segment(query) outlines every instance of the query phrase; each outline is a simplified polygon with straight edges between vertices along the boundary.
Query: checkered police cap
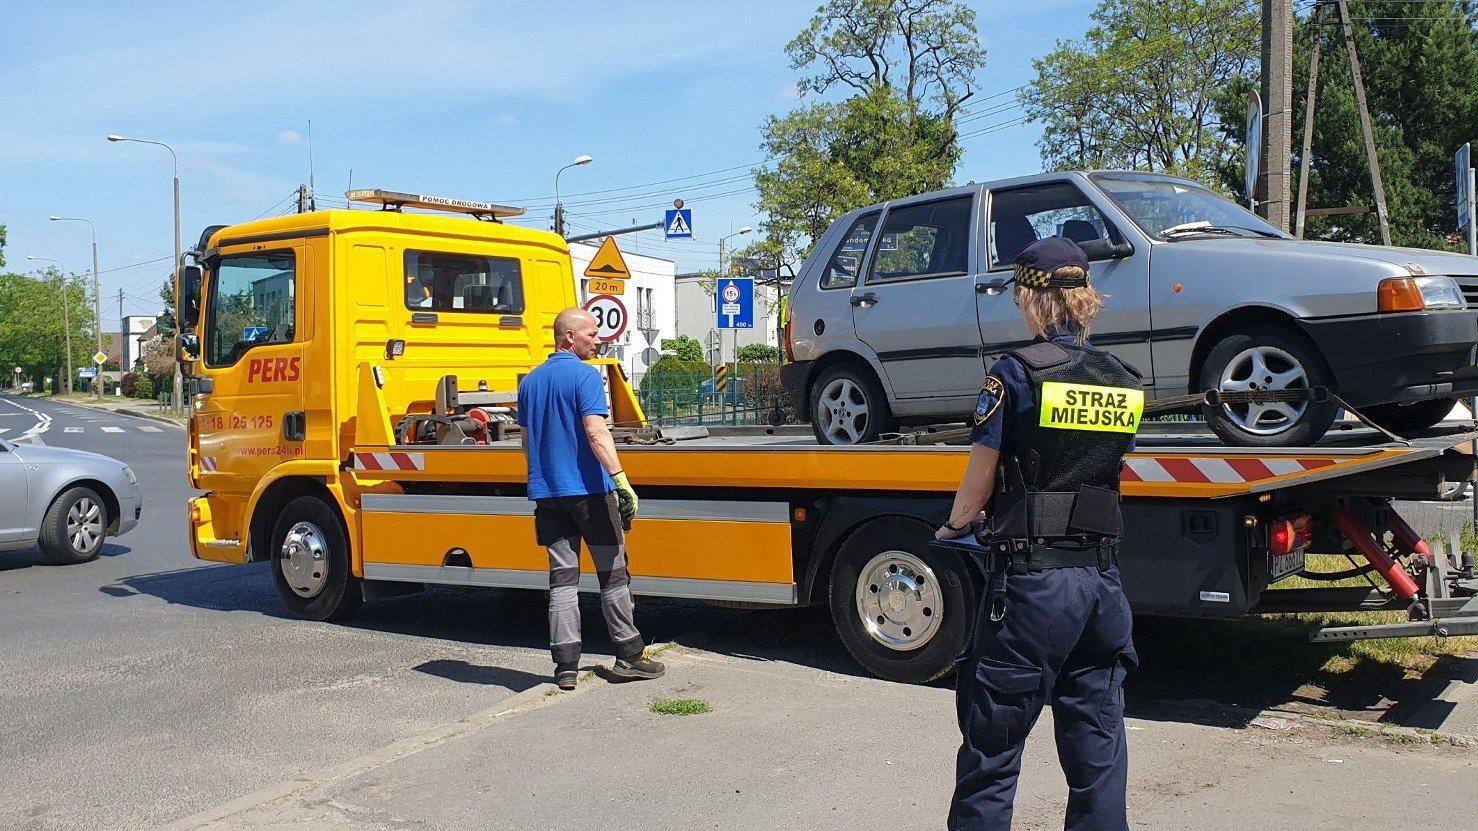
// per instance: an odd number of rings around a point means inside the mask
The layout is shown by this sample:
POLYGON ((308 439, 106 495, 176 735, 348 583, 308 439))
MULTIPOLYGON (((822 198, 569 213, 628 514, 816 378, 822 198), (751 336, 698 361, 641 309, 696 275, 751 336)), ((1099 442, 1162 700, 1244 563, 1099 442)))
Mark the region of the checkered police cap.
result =
POLYGON ((1014 262, 1014 279, 1016 283, 1034 289, 1087 287, 1089 266, 1086 255, 1074 241, 1058 236, 1052 236, 1035 241, 1022 250, 1014 262), (1082 270, 1084 276, 1054 276, 1056 271, 1068 266, 1076 266, 1082 270))

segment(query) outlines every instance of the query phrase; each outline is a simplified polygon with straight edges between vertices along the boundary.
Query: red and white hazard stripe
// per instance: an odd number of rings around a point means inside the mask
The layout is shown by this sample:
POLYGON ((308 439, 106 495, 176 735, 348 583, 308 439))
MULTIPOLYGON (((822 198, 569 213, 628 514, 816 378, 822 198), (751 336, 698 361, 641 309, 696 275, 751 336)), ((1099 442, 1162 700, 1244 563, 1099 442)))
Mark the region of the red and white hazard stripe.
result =
POLYGON ((217 470, 216 461, 214 457, 199 457, 199 469, 205 472, 216 472, 217 470))
POLYGON ((1169 456, 1165 457, 1129 457, 1120 478, 1123 482, 1232 484, 1252 482, 1313 470, 1335 464, 1335 460, 1329 458, 1201 457, 1169 456))
POLYGON ((382 471, 389 470, 412 470, 419 471, 424 470, 424 453, 394 452, 383 453, 353 453, 353 469, 358 470, 382 471))

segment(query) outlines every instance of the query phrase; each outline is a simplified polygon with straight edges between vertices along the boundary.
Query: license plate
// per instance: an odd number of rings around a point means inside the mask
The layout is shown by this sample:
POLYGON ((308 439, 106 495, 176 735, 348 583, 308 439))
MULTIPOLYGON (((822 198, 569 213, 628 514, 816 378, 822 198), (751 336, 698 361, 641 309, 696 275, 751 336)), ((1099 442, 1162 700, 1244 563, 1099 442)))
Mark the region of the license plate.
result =
POLYGON ((1270 555, 1269 582, 1272 583, 1302 571, 1307 563, 1304 549, 1300 549, 1286 555, 1270 555))

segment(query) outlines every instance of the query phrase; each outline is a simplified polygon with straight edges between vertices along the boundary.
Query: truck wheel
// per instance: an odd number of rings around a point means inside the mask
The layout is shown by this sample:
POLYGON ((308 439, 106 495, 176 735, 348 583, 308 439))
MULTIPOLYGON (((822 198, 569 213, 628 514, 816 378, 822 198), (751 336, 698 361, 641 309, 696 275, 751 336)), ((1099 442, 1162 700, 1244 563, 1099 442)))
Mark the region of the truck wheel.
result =
MULTIPOLYGON (((1331 386, 1332 379, 1317 349, 1299 333, 1275 325, 1260 325, 1226 336, 1211 349, 1202 368, 1200 390, 1216 389, 1225 392, 1258 390, 1292 390, 1331 386)), ((1258 447, 1309 445, 1321 438, 1332 424, 1336 409, 1333 402, 1294 401, 1263 404, 1229 404, 1202 408, 1209 427, 1228 445, 1258 447)))
POLYGON ((1370 407, 1360 411, 1362 415, 1384 428, 1401 435, 1427 429, 1444 420, 1456 405, 1457 400, 1453 398, 1440 398, 1406 405, 1392 404, 1370 407))
POLYGON ((305 619, 323 621, 347 618, 357 611, 363 600, 362 582, 351 573, 347 540, 336 512, 317 496, 301 496, 290 502, 281 513, 272 536, 272 557, 274 584, 281 600, 294 615, 305 619))
POLYGON ((40 528, 39 544, 46 558, 53 563, 65 565, 83 563, 96 558, 102 547, 109 522, 105 504, 96 492, 89 488, 80 486, 66 490, 49 506, 40 528))
POLYGON ((810 404, 812 428, 819 443, 826 445, 852 445, 876 440, 881 433, 893 431, 896 427, 882 387, 870 369, 850 361, 833 364, 823 371, 812 386, 810 404))
POLYGON ((855 531, 841 549, 834 564, 829 588, 831 613, 837 632, 850 654, 868 671, 885 680, 906 683, 927 683, 948 674, 956 657, 966 649, 974 626, 979 590, 971 565, 963 559, 928 547, 932 529, 914 520, 892 519, 872 521, 855 531))

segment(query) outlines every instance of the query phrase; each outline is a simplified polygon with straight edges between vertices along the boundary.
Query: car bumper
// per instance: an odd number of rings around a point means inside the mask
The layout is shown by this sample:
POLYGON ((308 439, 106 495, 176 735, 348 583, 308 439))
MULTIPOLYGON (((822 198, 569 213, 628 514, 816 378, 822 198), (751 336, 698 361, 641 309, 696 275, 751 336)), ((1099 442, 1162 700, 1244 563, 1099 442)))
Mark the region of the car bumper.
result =
POLYGON ((780 366, 780 380, 782 389, 794 409, 798 420, 808 423, 810 419, 808 393, 809 380, 814 365, 814 361, 796 361, 780 366))
POLYGON ((120 535, 134 528, 138 523, 141 517, 142 507, 142 491, 136 484, 118 491, 117 495, 119 503, 119 520, 116 535, 120 535))
POLYGON ((1475 347, 1478 343, 1478 314, 1467 310, 1400 313, 1300 322, 1306 334, 1315 342, 1331 368, 1339 395, 1354 407, 1462 396, 1478 391, 1478 368, 1475 364, 1475 347))

